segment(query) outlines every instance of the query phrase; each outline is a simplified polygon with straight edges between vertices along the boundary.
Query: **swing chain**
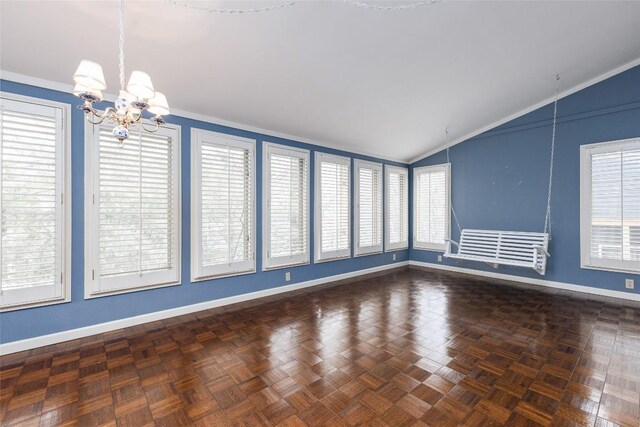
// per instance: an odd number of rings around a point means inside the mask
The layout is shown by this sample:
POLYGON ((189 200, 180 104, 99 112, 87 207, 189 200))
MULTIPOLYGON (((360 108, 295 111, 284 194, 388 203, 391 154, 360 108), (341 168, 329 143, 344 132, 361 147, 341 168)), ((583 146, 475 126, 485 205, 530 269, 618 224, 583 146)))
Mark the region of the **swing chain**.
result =
POLYGON ((556 74, 555 93, 553 117, 552 128, 552 135, 550 159, 549 173, 549 177, 546 212, 545 219, 544 232, 548 234, 551 239, 551 198, 552 194, 553 172, 555 148, 556 132, 557 116, 558 94, 558 85, 560 78, 559 74, 556 74))

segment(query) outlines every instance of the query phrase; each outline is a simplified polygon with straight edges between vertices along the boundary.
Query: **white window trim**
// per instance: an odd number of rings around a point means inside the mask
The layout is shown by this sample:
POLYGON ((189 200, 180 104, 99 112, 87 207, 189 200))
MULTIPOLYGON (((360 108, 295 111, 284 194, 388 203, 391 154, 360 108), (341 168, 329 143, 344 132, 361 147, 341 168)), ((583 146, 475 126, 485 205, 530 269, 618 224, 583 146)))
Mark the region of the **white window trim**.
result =
POLYGON ((318 263, 332 261, 349 258, 351 257, 351 169, 351 158, 316 151, 314 155, 314 224, 315 231, 314 240, 314 263, 318 263), (349 227, 348 245, 347 249, 326 252, 322 252, 322 222, 321 171, 320 164, 323 160, 329 163, 347 165, 348 187, 347 202, 348 229, 349 227))
POLYGON ((640 138, 631 138, 629 139, 611 141, 581 145, 580 150, 580 237, 581 259, 581 268, 588 269, 620 272, 640 274, 640 263, 635 263, 632 261, 626 261, 602 259, 592 259, 590 247, 591 239, 591 158, 592 154, 604 153, 612 151, 619 151, 621 148, 628 149, 630 145, 634 149, 640 148, 640 138))
POLYGON ((59 293, 36 301, 0 306, 0 312, 5 312, 70 302, 71 298, 71 214, 72 199, 71 184, 71 137, 72 121, 71 108, 69 104, 0 91, 0 98, 61 109, 61 135, 62 147, 61 160, 62 186, 61 201, 62 205, 61 250, 61 285, 59 293))
MULTIPOLYGON (((384 240, 385 252, 390 252, 408 249, 409 245, 409 231, 407 234, 407 241, 392 244, 389 242, 390 234, 390 228, 389 223, 390 219, 389 214, 389 204, 390 200, 389 193, 389 180, 388 178, 391 172, 397 172, 404 175, 407 182, 405 189, 405 193, 408 205, 409 200, 408 189, 409 184, 408 181, 408 168, 389 165, 385 165, 384 182, 384 240)), ((406 214, 407 227, 409 227, 409 221, 408 217, 409 213, 409 208, 407 205, 406 214)))
POLYGON ((451 167, 450 163, 413 168, 413 249, 442 252, 446 251, 446 242, 442 244, 427 242, 422 242, 417 240, 417 222, 418 218, 417 211, 418 207, 417 200, 418 193, 416 189, 419 174, 441 171, 445 171, 446 201, 446 226, 445 235, 448 240, 451 236, 451 193, 451 167))
POLYGON ((256 269, 256 179, 256 140, 200 129, 192 128, 191 133, 191 282, 205 281, 212 279, 255 273, 256 269), (201 208, 201 200, 198 196, 201 192, 201 149, 203 140, 209 138, 224 138, 229 146, 245 149, 251 151, 251 213, 250 217, 251 227, 251 260, 247 261, 231 263, 227 265, 201 267, 201 218, 200 214, 201 208))
MULTIPOLYGON (((176 179, 174 185, 176 209, 176 214, 173 219, 176 238, 174 244, 176 266, 171 280, 162 280, 154 284, 143 283, 139 286, 123 289, 103 291, 94 288, 94 269, 93 264, 97 247, 95 243, 98 225, 94 219, 94 206, 93 201, 97 183, 94 179, 94 172, 99 160, 99 153, 97 141, 99 125, 92 125, 85 123, 84 128, 85 169, 84 232, 85 280, 84 287, 85 299, 89 299, 135 292, 146 290, 181 285, 181 253, 182 249, 181 226, 182 205, 181 176, 181 126, 169 124, 160 127, 170 133, 175 143, 175 154, 173 158, 173 166, 176 179)), ((142 121, 149 126, 153 126, 152 122, 146 119, 142 121)), ((153 281, 153 275, 146 282, 153 281)))
POLYGON ((310 196, 310 170, 311 166, 310 161, 310 152, 309 150, 263 141, 262 152, 263 163, 262 178, 262 257, 263 261, 262 266, 262 271, 267 271, 290 267, 310 264, 310 248, 311 226, 310 207, 311 203, 310 196), (281 258, 269 258, 270 236, 271 229, 270 225, 269 192, 270 172, 268 159, 271 152, 290 156, 294 155, 307 161, 307 244, 306 253, 284 260, 281 258))
MULTIPOLYGON (((383 167, 382 163, 371 162, 359 159, 354 159, 354 195, 353 199, 354 211, 354 256, 364 256, 383 253, 383 243, 384 237, 381 235, 381 240, 379 245, 373 245, 365 247, 360 247, 360 237, 359 233, 360 225, 359 189, 360 187, 359 172, 360 168, 372 169, 378 171, 380 178, 380 192, 379 197, 383 199, 384 192, 383 185, 383 167)), ((381 200, 382 207, 381 212, 382 216, 378 222, 382 232, 384 228, 384 205, 383 200, 381 200)))

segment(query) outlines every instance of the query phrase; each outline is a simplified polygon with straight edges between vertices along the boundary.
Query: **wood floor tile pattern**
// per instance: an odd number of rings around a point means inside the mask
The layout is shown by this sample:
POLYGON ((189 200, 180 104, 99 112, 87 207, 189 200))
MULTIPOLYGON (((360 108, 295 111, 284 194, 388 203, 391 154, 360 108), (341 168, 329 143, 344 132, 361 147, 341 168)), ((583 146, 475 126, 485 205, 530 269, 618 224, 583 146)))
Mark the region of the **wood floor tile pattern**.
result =
POLYGON ((226 311, 206 311, 1 358, 0 420, 4 426, 50 426, 55 425, 108 426, 180 425, 371 426, 617 426, 640 426, 640 308, 619 303, 548 293, 476 280, 468 277, 407 270, 348 284, 309 292, 226 311))

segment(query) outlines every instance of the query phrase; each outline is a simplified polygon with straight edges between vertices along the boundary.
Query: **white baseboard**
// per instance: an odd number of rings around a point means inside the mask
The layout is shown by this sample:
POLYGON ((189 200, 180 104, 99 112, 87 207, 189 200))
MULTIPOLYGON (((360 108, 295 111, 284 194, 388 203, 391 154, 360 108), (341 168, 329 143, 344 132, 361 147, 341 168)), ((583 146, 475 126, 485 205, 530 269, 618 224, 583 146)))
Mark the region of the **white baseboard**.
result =
POLYGON ((0 344, 0 355, 5 355, 68 341, 132 326, 205 310, 252 300, 283 293, 356 277, 409 265, 408 260, 366 269, 315 279, 307 281, 234 296, 175 308, 155 312, 60 332, 32 338, 0 344))
POLYGON ((634 301, 640 301, 640 294, 629 293, 625 292, 598 288, 587 286, 545 280, 500 273, 483 271, 467 268, 438 264, 416 261, 411 260, 408 265, 414 266, 447 271, 497 279, 514 282, 565 290, 595 295, 622 299, 634 301))

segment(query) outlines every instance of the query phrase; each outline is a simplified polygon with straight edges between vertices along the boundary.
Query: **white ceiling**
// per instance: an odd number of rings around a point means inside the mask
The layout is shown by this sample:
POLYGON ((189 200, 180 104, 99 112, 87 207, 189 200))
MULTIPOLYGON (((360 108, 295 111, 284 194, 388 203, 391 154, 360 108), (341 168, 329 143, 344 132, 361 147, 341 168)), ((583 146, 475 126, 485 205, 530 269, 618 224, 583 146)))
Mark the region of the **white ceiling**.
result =
MULTIPOLYGON (((450 128, 450 140, 472 135, 494 123, 548 99, 553 93, 554 75, 561 72, 561 90, 572 88, 640 57, 640 2, 513 2, 445 1, 413 10, 384 12, 358 8, 339 1, 305 1, 295 6, 255 15, 221 15, 179 7, 164 1, 148 2, 127 0, 126 24, 126 68, 148 71, 157 89, 164 92, 173 108, 282 133, 344 149, 407 162, 446 143, 444 128, 450 128)), ((0 69, 67 84, 81 58, 93 59, 104 66, 109 93, 117 93, 117 41, 118 2, 67 1, 37 2, 0 2, 0 69)), ((234 8, 280 4, 286 0, 189 2, 201 5, 234 8)))

